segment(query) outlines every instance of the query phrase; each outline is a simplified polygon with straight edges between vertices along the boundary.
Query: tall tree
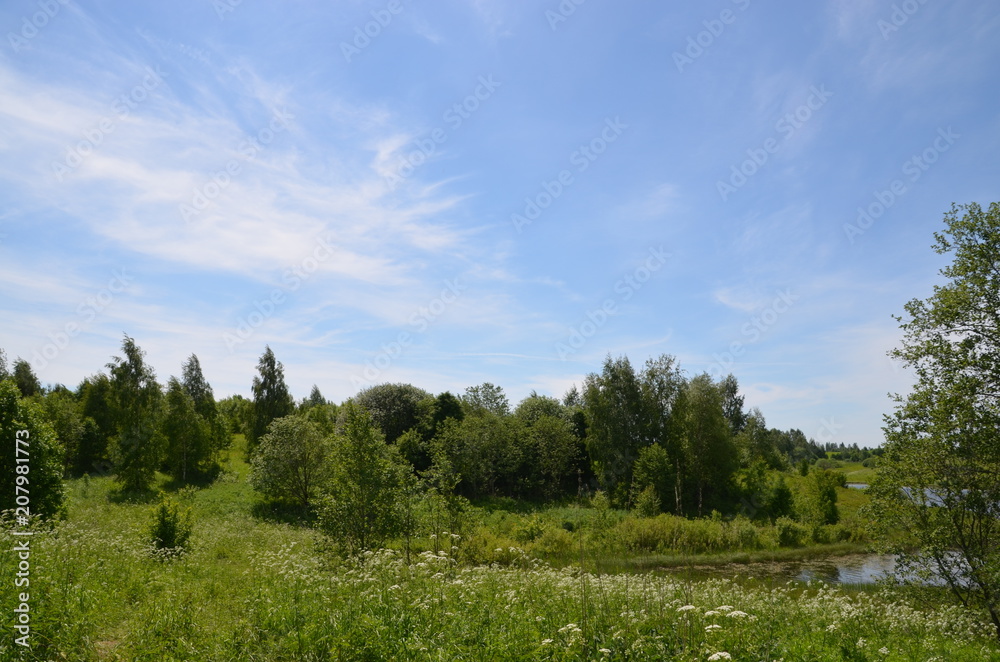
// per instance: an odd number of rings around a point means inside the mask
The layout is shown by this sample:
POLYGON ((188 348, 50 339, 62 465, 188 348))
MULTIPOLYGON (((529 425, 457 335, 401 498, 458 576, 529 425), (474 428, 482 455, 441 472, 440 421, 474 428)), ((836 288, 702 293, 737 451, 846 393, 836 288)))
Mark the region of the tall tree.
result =
POLYGON ((725 493, 733 474, 738 466, 737 455, 732 443, 730 427, 724 411, 724 399, 722 390, 706 372, 695 377, 689 382, 686 395, 687 411, 685 436, 688 476, 692 485, 698 516, 703 515, 706 498, 712 500, 725 493))
POLYGON ((214 459, 214 451, 211 428, 208 422, 198 413, 196 402, 185 387, 176 378, 170 377, 164 404, 162 431, 166 445, 166 461, 169 473, 174 479, 184 482, 210 469, 214 459))
POLYGON ((900 568, 921 574, 932 573, 944 580, 963 604, 988 612, 1000 639, 1000 444, 996 439, 1000 423, 1000 203, 993 202, 986 211, 977 204, 954 206, 944 215, 945 229, 935 234, 934 251, 953 260, 939 272, 946 279, 926 300, 914 299, 905 305, 906 317, 897 317, 904 335, 901 346, 889 353, 915 372, 916 384, 908 396, 895 395, 895 411, 885 417, 886 444, 872 488, 874 520, 885 527, 884 546, 892 547, 888 531, 905 531, 900 568))
POLYGON ((632 467, 640 449, 650 443, 649 416, 643 396, 641 383, 627 357, 612 359, 609 355, 605 361, 601 375, 591 374, 585 380, 584 399, 590 419, 586 442, 587 449, 603 488, 609 492, 617 503, 624 504, 628 501, 631 484, 632 467))
POLYGON ((111 381, 103 372, 83 380, 77 390, 80 411, 84 421, 84 430, 75 460, 75 472, 79 474, 86 473, 102 475, 110 472, 112 467, 109 458, 109 443, 116 433, 116 426, 114 418, 111 381))
POLYGON ((4 350, 0 347, 0 381, 1 381, 10 377, 7 356, 4 350))
POLYGON ((247 432, 247 443, 248 455, 252 455, 260 438, 266 433, 268 427, 273 420, 289 415, 294 411, 294 404, 284 380, 283 366, 276 358, 270 347, 267 346, 258 363, 258 376, 255 376, 252 384, 253 404, 251 415, 251 423, 247 432))
POLYGON ((79 411, 79 407, 72 393, 65 389, 54 389, 41 398, 42 409, 47 419, 52 426, 58 441, 63 450, 62 462, 64 475, 70 475, 77 464, 77 458, 85 429, 85 422, 79 411))
POLYGON ((0 456, 0 510, 14 510, 20 506, 24 511, 18 510, 17 515, 29 514, 49 518, 60 514, 63 510, 64 496, 62 460, 63 451, 38 405, 23 398, 12 380, 0 380, 0 437, 3 441, 4 451, 0 456), (30 494, 30 503, 26 506, 23 498, 19 505, 17 497, 26 493, 30 494))
POLYGON ((744 396, 739 393, 739 387, 737 379, 734 375, 728 374, 719 384, 722 393, 724 414, 730 426, 731 435, 737 435, 742 431, 748 420, 748 414, 743 410, 744 402, 744 396))
POLYGON ((191 397, 195 411, 201 418, 207 428, 210 456, 229 446, 230 433, 226 422, 219 412, 212 388, 203 375, 198 357, 193 353, 182 366, 182 385, 185 392, 191 397))
POLYGON ((107 366, 110 372, 111 390, 116 434, 111 443, 111 455, 117 480, 125 491, 138 491, 147 489, 161 460, 163 451, 163 440, 159 432, 159 419, 161 410, 162 392, 152 368, 144 362, 145 353, 137 346, 132 338, 126 335, 122 344, 123 357, 115 357, 107 366))
POLYGON ((13 376, 15 382, 19 390, 23 397, 30 397, 42 394, 42 387, 29 362, 19 357, 14 363, 13 376))

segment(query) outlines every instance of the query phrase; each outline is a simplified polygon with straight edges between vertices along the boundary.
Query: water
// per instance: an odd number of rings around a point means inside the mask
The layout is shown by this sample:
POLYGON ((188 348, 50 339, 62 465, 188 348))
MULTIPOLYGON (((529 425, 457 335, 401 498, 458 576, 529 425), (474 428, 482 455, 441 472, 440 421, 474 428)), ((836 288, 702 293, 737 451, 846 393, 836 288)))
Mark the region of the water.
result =
POLYGON ((692 566, 688 568, 673 568, 665 570, 668 574, 689 578, 706 578, 737 577, 782 583, 789 581, 821 581, 831 584, 855 584, 859 585, 874 584, 894 571, 896 560, 894 555, 856 554, 799 561, 732 564, 718 566, 692 566))

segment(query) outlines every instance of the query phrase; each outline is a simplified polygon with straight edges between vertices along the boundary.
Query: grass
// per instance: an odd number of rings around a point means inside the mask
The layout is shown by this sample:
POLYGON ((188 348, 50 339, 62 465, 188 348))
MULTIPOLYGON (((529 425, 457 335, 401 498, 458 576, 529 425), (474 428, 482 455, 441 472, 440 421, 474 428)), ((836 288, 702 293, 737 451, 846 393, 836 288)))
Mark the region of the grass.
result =
MULTIPOLYGON (((849 592, 825 586, 805 588, 800 585, 753 586, 722 579, 690 581, 652 573, 599 574, 571 566, 552 568, 511 544, 496 564, 475 566, 466 562, 475 535, 439 541, 442 552, 425 551, 410 565, 398 551, 385 550, 348 563, 329 556, 312 530, 301 523, 262 516, 245 481, 246 469, 237 446, 231 453, 224 473, 209 487, 182 490, 175 496, 194 513, 190 552, 167 562, 149 554, 145 534, 154 504, 113 499, 110 478, 69 481, 69 517, 50 530, 41 530, 31 539, 30 576, 31 649, 23 651, 12 642, 13 590, 1 593, 5 636, 0 641, 0 659, 100 661, 456 660, 704 660, 725 651, 735 660, 926 662, 934 657, 962 662, 1000 659, 1000 648, 979 616, 944 602, 928 606, 887 591, 849 592)), ((536 516, 558 523, 576 517, 583 528, 594 514, 567 507, 550 513, 486 513, 484 522, 515 532, 536 516)), ((699 562, 799 558, 818 549, 809 547, 687 558, 699 562)), ((17 565, 13 537, 5 530, 0 535, 0 583, 12 587, 17 565)), ((670 556, 636 556, 632 570, 671 564, 670 556)), ((614 562, 584 548, 590 568, 614 562)), ((587 541, 560 528, 575 544, 587 541)))

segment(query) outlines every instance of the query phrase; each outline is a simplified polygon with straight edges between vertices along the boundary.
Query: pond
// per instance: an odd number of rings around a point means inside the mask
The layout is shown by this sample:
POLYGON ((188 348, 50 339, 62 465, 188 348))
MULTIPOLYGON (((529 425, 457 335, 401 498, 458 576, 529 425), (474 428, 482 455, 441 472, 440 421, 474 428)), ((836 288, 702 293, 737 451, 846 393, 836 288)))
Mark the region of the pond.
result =
POLYGON ((864 554, 848 555, 798 561, 769 562, 710 566, 696 566, 665 569, 661 572, 685 578, 750 578, 778 583, 790 581, 821 581, 832 584, 854 584, 858 585, 873 584, 891 573, 895 567, 896 557, 892 555, 864 554))

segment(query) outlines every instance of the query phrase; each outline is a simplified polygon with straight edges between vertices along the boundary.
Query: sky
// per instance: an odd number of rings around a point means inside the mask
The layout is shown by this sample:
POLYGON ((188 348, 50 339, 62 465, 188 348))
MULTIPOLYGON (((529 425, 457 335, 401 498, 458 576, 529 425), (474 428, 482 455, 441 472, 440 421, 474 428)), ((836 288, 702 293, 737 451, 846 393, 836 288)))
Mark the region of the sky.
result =
POLYGON ((503 387, 513 405, 533 391, 558 398, 611 357, 626 355, 636 367, 661 354, 674 355, 686 374, 736 375, 748 407, 759 407, 770 427, 797 428, 818 441, 876 446, 892 393, 906 393, 913 377, 885 355, 902 339, 896 319, 909 299, 929 297, 948 259, 930 248, 950 205, 1000 200, 1000 5, 992 0, 824 0, 808 3, 721 0, 677 3, 582 0, 373 0, 254 2, 211 0, 141 3, 105 0, 6 0, 0 14, 0 349, 30 361, 43 383, 75 385, 119 355, 125 334, 135 339, 162 383, 196 353, 217 397, 249 393, 259 356, 270 345, 296 399, 316 386, 338 403, 373 383, 408 382, 437 394, 491 381, 503 387))

